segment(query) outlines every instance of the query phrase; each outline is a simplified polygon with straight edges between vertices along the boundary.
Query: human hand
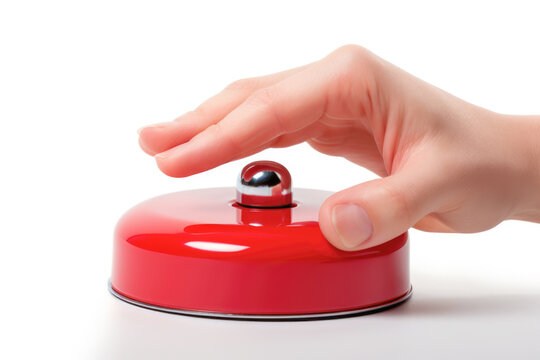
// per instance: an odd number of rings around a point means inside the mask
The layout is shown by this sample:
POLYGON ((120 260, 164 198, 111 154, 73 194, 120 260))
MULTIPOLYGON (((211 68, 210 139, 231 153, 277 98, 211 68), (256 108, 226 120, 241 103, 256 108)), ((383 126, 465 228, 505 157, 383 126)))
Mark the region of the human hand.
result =
POLYGON ((176 177, 186 177, 253 154, 270 147, 286 147, 306 141, 315 149, 328 155, 341 156, 378 174, 381 178, 360 184, 332 195, 320 206, 319 221, 322 233, 336 247, 345 250, 359 250, 383 243, 414 227, 421 230, 443 232, 476 232, 488 229, 508 218, 540 221, 540 151, 537 144, 540 137, 540 119, 497 114, 467 103, 418 79, 358 46, 349 45, 340 48, 321 60, 308 65, 271 75, 237 81, 198 107, 173 121, 149 126, 140 130, 140 145, 145 152, 154 156, 159 167, 165 174, 176 177))

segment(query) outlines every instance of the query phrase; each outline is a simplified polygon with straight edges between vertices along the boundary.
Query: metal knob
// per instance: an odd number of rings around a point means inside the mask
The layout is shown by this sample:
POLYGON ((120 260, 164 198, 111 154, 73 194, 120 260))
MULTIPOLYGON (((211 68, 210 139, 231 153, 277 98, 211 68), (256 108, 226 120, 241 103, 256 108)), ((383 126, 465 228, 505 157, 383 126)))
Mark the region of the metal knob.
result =
POLYGON ((238 204, 249 207, 270 208, 291 206, 292 202, 292 195, 291 188, 292 184, 290 172, 281 164, 271 161, 256 161, 245 166, 239 175, 236 186, 236 199, 238 204))

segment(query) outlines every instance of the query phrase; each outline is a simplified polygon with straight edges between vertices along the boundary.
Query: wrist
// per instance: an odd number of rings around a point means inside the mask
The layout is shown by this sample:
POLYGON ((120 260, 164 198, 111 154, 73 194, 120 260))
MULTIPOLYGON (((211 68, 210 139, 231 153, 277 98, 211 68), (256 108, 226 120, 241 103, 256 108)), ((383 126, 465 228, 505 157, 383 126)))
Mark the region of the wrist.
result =
POLYGON ((513 211, 508 218, 512 219, 536 222, 540 222, 540 116, 504 116, 507 124, 506 129, 506 138, 509 141, 507 155, 514 166, 516 183, 512 185, 516 191, 516 203, 513 211))

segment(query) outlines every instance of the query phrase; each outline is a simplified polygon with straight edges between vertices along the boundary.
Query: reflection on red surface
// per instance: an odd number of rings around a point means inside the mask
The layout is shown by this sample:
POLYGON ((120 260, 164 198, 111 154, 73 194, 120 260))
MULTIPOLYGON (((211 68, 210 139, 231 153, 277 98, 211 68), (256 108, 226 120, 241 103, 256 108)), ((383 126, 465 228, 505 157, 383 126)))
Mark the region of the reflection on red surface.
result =
POLYGON ((217 242, 195 241, 190 241, 185 243, 185 245, 193 248, 206 251, 219 252, 236 252, 244 250, 249 248, 249 246, 245 246, 232 244, 221 243, 217 242))

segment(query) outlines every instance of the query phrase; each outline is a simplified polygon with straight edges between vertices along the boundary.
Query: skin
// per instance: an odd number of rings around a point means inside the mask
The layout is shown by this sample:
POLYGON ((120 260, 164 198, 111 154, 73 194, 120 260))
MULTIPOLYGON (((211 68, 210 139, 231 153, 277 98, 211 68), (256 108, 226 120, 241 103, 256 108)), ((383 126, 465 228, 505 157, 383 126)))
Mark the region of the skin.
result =
POLYGON ((144 151, 155 157, 158 167, 169 176, 184 177, 205 171, 230 161, 248 156, 270 147, 288 147, 305 141, 318 151, 333 156, 341 156, 380 175, 379 179, 357 185, 332 195, 320 206, 319 223, 323 234, 337 248, 348 251, 365 249, 386 242, 413 227, 424 231, 443 232, 477 232, 489 229, 506 219, 516 219, 540 222, 540 117, 497 114, 463 101, 413 76, 356 45, 347 45, 336 50, 323 59, 301 67, 270 75, 236 81, 195 109, 170 122, 152 125, 141 129, 139 143, 144 151))

